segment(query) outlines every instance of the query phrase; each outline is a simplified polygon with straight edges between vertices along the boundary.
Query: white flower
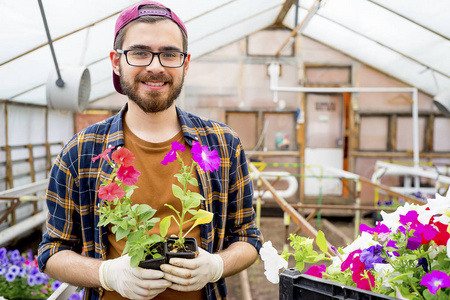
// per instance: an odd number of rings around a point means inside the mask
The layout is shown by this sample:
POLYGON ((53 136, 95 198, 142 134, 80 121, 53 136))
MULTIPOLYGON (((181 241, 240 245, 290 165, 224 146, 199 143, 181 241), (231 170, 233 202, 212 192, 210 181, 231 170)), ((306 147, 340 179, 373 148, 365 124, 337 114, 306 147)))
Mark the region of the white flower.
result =
POLYGON ((447 255, 449 259, 450 257, 450 238, 447 242, 446 249, 447 251, 447 255))
POLYGON ((375 245, 379 245, 379 243, 378 242, 373 240, 373 236, 367 232, 362 232, 361 236, 359 237, 353 242, 349 245, 343 249, 344 253, 350 253, 358 249, 365 249, 371 246, 375 245))
POLYGON ((279 284, 279 269, 286 268, 288 267, 288 262, 278 255, 277 251, 272 245, 271 241, 265 242, 260 250, 260 254, 261 258, 264 262, 264 267, 266 271, 264 273, 269 281, 275 284, 279 284))
POLYGON ((429 199, 427 200, 427 204, 423 206, 430 208, 430 209, 433 213, 434 214, 444 214, 449 211, 450 205, 450 193, 447 194, 447 197, 442 196, 437 193, 436 194, 436 198, 434 199, 429 199))

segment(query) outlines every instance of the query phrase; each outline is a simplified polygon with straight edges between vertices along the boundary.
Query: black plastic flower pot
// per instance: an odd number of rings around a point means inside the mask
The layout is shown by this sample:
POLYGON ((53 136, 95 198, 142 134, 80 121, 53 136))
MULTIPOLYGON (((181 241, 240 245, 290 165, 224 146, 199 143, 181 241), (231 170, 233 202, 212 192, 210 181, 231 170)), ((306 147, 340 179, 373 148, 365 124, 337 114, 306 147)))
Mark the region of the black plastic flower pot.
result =
POLYGON ((174 247, 174 244, 177 239, 178 241, 178 237, 168 237, 166 243, 166 257, 168 262, 171 258, 181 258, 192 259, 196 257, 198 253, 198 247, 197 242, 195 238, 191 238, 189 237, 185 238, 184 248, 182 249, 178 249, 174 247))
POLYGON ((349 299, 370 300, 393 300, 398 299, 392 297, 353 287, 308 275, 302 274, 297 269, 287 269, 280 275, 279 292, 279 300, 320 300, 349 299))
POLYGON ((166 263, 166 257, 165 253, 166 247, 166 243, 160 242, 155 244, 152 248, 152 249, 156 248, 158 252, 162 257, 156 258, 152 258, 152 256, 147 256, 145 260, 141 261, 138 266, 145 269, 149 269, 160 270, 160 266, 165 263, 166 263))

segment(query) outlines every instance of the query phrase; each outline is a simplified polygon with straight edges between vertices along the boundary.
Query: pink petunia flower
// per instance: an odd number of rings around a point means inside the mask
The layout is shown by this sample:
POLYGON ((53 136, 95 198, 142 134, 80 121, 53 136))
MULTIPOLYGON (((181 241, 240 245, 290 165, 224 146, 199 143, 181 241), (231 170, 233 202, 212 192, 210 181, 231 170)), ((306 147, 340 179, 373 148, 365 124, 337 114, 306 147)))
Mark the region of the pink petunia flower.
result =
POLYGON ((369 270, 366 273, 365 268, 366 268, 365 264, 361 261, 359 256, 356 256, 353 261, 351 269, 352 271, 352 278, 357 285, 357 287, 366 290, 370 291, 371 289, 375 284, 375 279, 369 270))
POLYGON ((310 275, 315 277, 322 278, 322 273, 326 270, 326 266, 322 264, 323 265, 318 266, 316 265, 312 265, 304 274, 310 275))
POLYGON ((139 176, 140 176, 141 172, 137 171, 133 166, 126 167, 122 166, 118 169, 117 174, 117 178, 125 184, 129 186, 135 185, 137 181, 139 176))
POLYGON ((135 155, 129 150, 124 147, 122 147, 113 153, 112 156, 113 161, 117 164, 120 164, 121 166, 128 167, 132 165, 135 160, 135 155))
POLYGON ((444 272, 435 270, 430 273, 425 275, 421 280, 420 284, 426 286, 432 294, 436 294, 439 288, 443 288, 450 287, 450 279, 449 275, 444 272))
POLYGON ((172 162, 177 159, 176 152, 177 151, 181 151, 182 153, 185 149, 185 145, 181 145, 178 141, 174 141, 171 145, 172 145, 172 149, 166 154, 165 158, 160 162, 164 165, 166 165, 171 162, 172 162))
POLYGON ((206 145, 202 147, 200 143, 195 141, 194 140, 191 152, 193 155, 193 160, 198 163, 201 169, 205 171, 212 171, 217 170, 219 169, 220 161, 220 157, 218 157, 218 154, 216 150, 210 151, 209 151, 207 146, 206 145))
POLYGON ((92 159, 93 163, 94 162, 100 158, 102 158, 106 160, 108 163, 110 160, 108 156, 108 155, 114 148, 114 146, 111 146, 109 147, 102 153, 93 158, 92 159))
POLYGON ((120 187, 117 183, 111 183, 106 186, 100 186, 100 187, 98 191, 98 196, 101 200, 102 199, 109 201, 112 201, 117 198, 122 198, 126 193, 120 187))

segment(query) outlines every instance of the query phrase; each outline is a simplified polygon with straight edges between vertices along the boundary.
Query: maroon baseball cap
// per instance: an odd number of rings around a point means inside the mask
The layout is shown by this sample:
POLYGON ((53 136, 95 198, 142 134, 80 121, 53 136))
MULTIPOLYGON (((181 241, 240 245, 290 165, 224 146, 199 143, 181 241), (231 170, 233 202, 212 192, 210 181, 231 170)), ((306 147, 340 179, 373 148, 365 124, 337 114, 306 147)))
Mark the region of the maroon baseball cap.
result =
MULTIPOLYGON (((173 12, 170 9, 159 3, 154 1, 143 1, 123 10, 120 14, 116 22, 115 28, 114 45, 118 32, 129 23, 134 20, 142 16, 149 16, 147 15, 165 17, 174 21, 187 36, 187 31, 185 26, 182 20, 173 12), (156 5, 166 9, 152 8, 140 8, 146 5, 156 5)), ((120 77, 113 72, 113 83, 115 88, 118 93, 124 94, 121 88, 120 83, 120 77)))

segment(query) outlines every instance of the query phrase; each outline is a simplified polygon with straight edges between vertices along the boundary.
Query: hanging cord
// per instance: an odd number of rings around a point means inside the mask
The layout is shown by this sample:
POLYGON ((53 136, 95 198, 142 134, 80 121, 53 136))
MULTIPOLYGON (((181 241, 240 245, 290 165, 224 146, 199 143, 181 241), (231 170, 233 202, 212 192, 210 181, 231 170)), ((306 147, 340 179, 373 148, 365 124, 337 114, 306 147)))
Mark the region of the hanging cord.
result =
POLYGON ((45 15, 44 9, 41 0, 38 0, 39 5, 43 21, 47 36, 48 41, 51 51, 56 70, 58 78, 56 81, 56 85, 59 87, 63 87, 65 83, 64 82, 61 76, 56 57, 53 46, 52 41, 48 27, 47 21, 45 15))

